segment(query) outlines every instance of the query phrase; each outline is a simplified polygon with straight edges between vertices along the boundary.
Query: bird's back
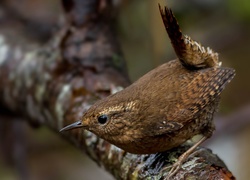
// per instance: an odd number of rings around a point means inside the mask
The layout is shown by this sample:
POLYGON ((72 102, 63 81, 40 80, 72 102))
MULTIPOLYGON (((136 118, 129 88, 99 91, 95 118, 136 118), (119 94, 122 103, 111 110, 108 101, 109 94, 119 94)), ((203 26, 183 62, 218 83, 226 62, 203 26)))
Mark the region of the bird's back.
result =
POLYGON ((173 60, 158 67, 143 76, 131 86, 129 87, 128 92, 135 92, 129 96, 133 96, 133 100, 139 100, 141 110, 145 114, 144 118, 155 115, 160 118, 162 116, 163 118, 158 120, 173 121, 184 124, 195 119, 204 108, 213 104, 219 97, 226 84, 228 84, 235 75, 235 71, 230 68, 219 67, 202 69, 194 71, 189 70, 182 66, 179 60, 173 60))

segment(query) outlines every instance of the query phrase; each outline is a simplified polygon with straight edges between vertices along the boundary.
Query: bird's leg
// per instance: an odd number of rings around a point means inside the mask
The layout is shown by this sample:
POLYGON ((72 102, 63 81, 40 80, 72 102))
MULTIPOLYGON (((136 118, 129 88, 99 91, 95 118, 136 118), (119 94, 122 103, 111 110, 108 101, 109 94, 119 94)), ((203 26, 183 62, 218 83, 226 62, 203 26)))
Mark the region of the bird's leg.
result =
POLYGON ((175 162, 172 166, 171 170, 169 172, 167 178, 166 176, 166 180, 170 180, 171 177, 175 175, 180 168, 184 161, 188 158, 190 154, 192 154, 195 149, 208 138, 207 136, 203 136, 202 138, 191 147, 178 158, 177 162, 175 162))

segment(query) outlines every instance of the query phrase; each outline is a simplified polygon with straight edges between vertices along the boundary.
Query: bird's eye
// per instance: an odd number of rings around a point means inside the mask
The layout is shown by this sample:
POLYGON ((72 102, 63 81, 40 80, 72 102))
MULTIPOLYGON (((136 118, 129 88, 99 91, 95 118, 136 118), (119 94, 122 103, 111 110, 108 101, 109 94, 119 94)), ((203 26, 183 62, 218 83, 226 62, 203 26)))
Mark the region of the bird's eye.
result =
POLYGON ((105 115, 100 115, 98 118, 98 122, 103 125, 103 124, 107 123, 108 119, 108 116, 104 114, 105 115))

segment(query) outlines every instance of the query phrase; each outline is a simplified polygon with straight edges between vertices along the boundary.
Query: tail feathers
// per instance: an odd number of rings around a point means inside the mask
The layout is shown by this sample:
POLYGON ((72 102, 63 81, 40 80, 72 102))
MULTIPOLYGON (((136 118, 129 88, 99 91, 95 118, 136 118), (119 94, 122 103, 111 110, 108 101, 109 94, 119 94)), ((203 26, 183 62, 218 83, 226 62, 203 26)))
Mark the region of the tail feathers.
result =
POLYGON ((173 14, 172 10, 166 7, 165 6, 164 11, 159 4, 159 8, 163 22, 165 26, 167 32, 177 56, 181 62, 184 67, 191 70, 196 69, 200 69, 212 67, 219 67, 221 63, 218 60, 218 54, 208 47, 206 48, 197 42, 192 40, 189 36, 185 35, 183 36, 178 23, 176 19, 173 14))
POLYGON ((185 53, 186 47, 186 45, 184 41, 183 36, 178 23, 176 19, 173 14, 172 10, 165 7, 164 10, 162 9, 160 5, 159 4, 159 8, 163 22, 169 37, 171 41, 173 47, 176 53, 176 54, 183 64, 186 64, 184 60, 183 62, 183 57, 181 56, 185 53))

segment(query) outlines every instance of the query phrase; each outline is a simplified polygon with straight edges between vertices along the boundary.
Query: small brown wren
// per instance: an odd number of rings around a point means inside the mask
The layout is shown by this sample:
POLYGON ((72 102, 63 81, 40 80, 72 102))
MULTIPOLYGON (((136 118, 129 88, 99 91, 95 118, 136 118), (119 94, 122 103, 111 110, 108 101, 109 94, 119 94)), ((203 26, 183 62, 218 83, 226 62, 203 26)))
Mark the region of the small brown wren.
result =
POLYGON ((159 5, 160 12, 166 29, 178 59, 165 63, 149 72, 125 89, 97 102, 84 113, 81 120, 62 129, 61 131, 77 128, 83 128, 92 132, 102 138, 128 152, 138 154, 148 154, 165 151, 180 145, 195 135, 200 134, 204 137, 179 158, 179 164, 174 166, 179 166, 182 161, 200 144, 212 135, 214 130, 213 115, 217 109, 221 93, 227 83, 231 81, 235 74, 234 69, 221 67, 221 63, 218 60, 218 54, 214 52, 209 48, 205 48, 187 36, 182 34, 178 24, 171 10, 165 7, 164 11, 159 5))

